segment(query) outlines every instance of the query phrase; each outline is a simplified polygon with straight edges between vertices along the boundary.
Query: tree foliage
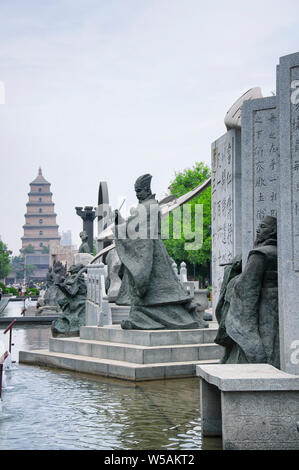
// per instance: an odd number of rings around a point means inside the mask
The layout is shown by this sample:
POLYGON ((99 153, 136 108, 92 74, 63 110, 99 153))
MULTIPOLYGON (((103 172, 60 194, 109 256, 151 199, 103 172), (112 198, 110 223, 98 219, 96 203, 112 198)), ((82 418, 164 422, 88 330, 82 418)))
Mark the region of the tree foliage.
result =
POLYGON ((9 273, 10 271, 10 253, 5 244, 1 241, 0 242, 0 279, 4 279, 9 273))
MULTIPOLYGON (((173 217, 170 215, 170 238, 164 241, 169 255, 178 263, 187 262, 188 272, 193 275, 195 269, 203 277, 209 277, 209 265, 211 257, 211 188, 210 186, 199 195, 194 198, 186 204, 190 204, 192 209, 191 225, 192 231, 196 230, 195 223, 194 208, 196 204, 203 204, 203 242, 201 248, 197 250, 186 250, 185 247, 186 240, 183 233, 180 239, 175 239, 172 237, 171 226, 173 223, 173 217)), ((185 194, 201 184, 211 176, 211 171, 209 167, 202 162, 196 162, 194 166, 175 174, 175 177, 170 186, 170 192, 177 197, 179 197, 185 194)))
POLYGON ((21 250, 23 254, 30 254, 35 252, 35 249, 33 245, 31 244, 29 244, 29 245, 21 250))
POLYGON ((27 278, 31 276, 34 272, 36 270, 36 266, 29 264, 26 265, 26 268, 24 262, 24 257, 20 256, 13 256, 11 265, 12 271, 16 273, 16 279, 19 280, 23 280, 25 276, 27 278))

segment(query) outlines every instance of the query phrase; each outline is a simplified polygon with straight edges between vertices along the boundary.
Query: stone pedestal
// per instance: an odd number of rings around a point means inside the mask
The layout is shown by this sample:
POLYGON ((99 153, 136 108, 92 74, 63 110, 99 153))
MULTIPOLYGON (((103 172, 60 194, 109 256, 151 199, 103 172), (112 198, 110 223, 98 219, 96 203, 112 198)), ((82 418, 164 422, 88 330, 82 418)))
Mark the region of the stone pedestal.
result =
POLYGON ((267 364, 222 364, 220 365, 211 365, 197 366, 196 373, 201 379, 201 407, 202 429, 203 436, 222 436, 224 450, 286 450, 299 449, 299 377, 285 373, 267 364))
POLYGON ((20 351, 19 356, 20 362, 43 365, 107 376, 120 378, 133 381, 195 376, 195 368, 197 364, 217 363, 223 352, 222 348, 214 343, 216 328, 210 328, 186 330, 122 330, 119 325, 101 327, 91 326, 80 327, 80 337, 74 338, 50 338, 48 350, 20 351))

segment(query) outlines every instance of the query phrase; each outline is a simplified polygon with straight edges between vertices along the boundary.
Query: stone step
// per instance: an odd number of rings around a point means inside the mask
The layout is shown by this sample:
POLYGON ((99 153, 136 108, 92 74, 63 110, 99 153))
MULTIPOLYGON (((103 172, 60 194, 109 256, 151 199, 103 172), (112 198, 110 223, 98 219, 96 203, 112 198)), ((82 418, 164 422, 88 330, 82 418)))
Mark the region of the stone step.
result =
POLYGON ((158 346, 148 346, 128 344, 105 341, 86 340, 81 338, 49 338, 49 351, 54 352, 71 354, 96 358, 116 360, 140 364, 144 364, 176 362, 200 360, 219 359, 223 355, 222 348, 214 343, 190 344, 177 344, 158 346))
POLYGON ((130 306, 121 306, 117 305, 114 303, 109 303, 110 307, 112 316, 112 323, 117 325, 121 324, 122 320, 124 320, 128 318, 130 310, 130 306))
POLYGON ((95 358, 78 355, 54 352, 43 350, 35 350, 31 351, 19 351, 19 362, 30 364, 58 368, 79 372, 86 373, 135 381, 165 379, 183 377, 192 377, 196 375, 196 365, 209 364, 217 364, 219 360, 191 361, 166 363, 144 364, 139 364, 116 360, 95 358))
POLYGON ((107 341, 115 343, 132 344, 144 346, 157 346, 181 344, 192 344, 213 343, 217 333, 217 326, 200 329, 178 330, 125 330, 121 329, 120 325, 110 325, 102 327, 92 326, 85 326, 80 328, 80 338, 82 339, 98 341, 107 341))

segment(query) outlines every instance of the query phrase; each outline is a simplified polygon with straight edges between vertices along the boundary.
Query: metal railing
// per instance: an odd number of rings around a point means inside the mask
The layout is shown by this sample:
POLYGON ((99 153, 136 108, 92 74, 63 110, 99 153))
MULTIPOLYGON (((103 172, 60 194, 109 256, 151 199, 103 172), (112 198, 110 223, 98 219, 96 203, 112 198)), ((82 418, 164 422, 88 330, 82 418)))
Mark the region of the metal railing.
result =
POLYGON ((12 342, 12 329, 17 320, 15 318, 9 325, 3 333, 4 334, 5 334, 9 331, 10 335, 9 333, 9 353, 11 353, 11 347, 15 344, 13 343, 12 342))
POLYGON ((8 356, 8 351, 6 351, 0 358, 0 400, 2 397, 2 383, 3 369, 3 365, 5 361, 8 356))

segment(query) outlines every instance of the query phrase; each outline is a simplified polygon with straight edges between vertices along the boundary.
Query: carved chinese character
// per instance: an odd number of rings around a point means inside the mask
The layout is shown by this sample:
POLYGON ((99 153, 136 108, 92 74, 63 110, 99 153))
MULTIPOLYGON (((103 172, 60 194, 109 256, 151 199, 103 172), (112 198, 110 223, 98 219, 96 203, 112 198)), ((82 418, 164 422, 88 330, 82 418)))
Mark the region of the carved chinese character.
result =
POLYGON ((265 182, 265 178, 261 177, 258 177, 256 181, 256 182, 255 186, 258 187, 267 186, 265 182))
POLYGON ((266 213, 265 209, 259 209, 257 210, 257 214, 256 216, 258 220, 263 220, 266 214, 266 213))
POLYGON ((273 172, 275 169, 275 167, 277 163, 275 159, 272 159, 270 163, 270 168, 273 172))
POLYGON ((254 155, 258 156, 262 158, 264 153, 264 150, 262 146, 255 146, 253 150, 254 155))
POLYGON ((226 170, 225 168, 222 172, 221 182, 222 186, 225 185, 226 179, 226 170))
POLYGON ((267 119, 273 124, 276 120, 277 118, 273 112, 272 112, 270 117, 267 119))
POLYGON ((294 167, 294 171, 298 171, 299 169, 299 161, 295 161, 294 165, 293 169, 294 167))
POLYGON ((227 152, 227 156, 228 164, 232 163, 231 162, 232 152, 231 143, 229 143, 227 152))
POLYGON ((261 116, 257 113, 256 114, 254 122, 256 123, 260 123, 260 125, 263 121, 261 116))
POLYGON ((256 162, 256 172, 262 172, 264 169, 264 161, 260 161, 256 162))
POLYGON ((293 119, 293 127, 295 130, 299 130, 299 116, 295 116, 297 117, 293 119))
POLYGON ((217 213, 220 218, 221 214, 221 201, 219 201, 217 202, 217 206, 218 212, 217 213))
POLYGON ((261 136, 263 132, 263 130, 262 129, 258 130, 257 129, 256 135, 257 133, 257 137, 259 140, 261 136))
POLYGON ((271 153, 269 154, 276 153, 278 152, 278 147, 273 143, 272 142, 269 152, 271 153))

